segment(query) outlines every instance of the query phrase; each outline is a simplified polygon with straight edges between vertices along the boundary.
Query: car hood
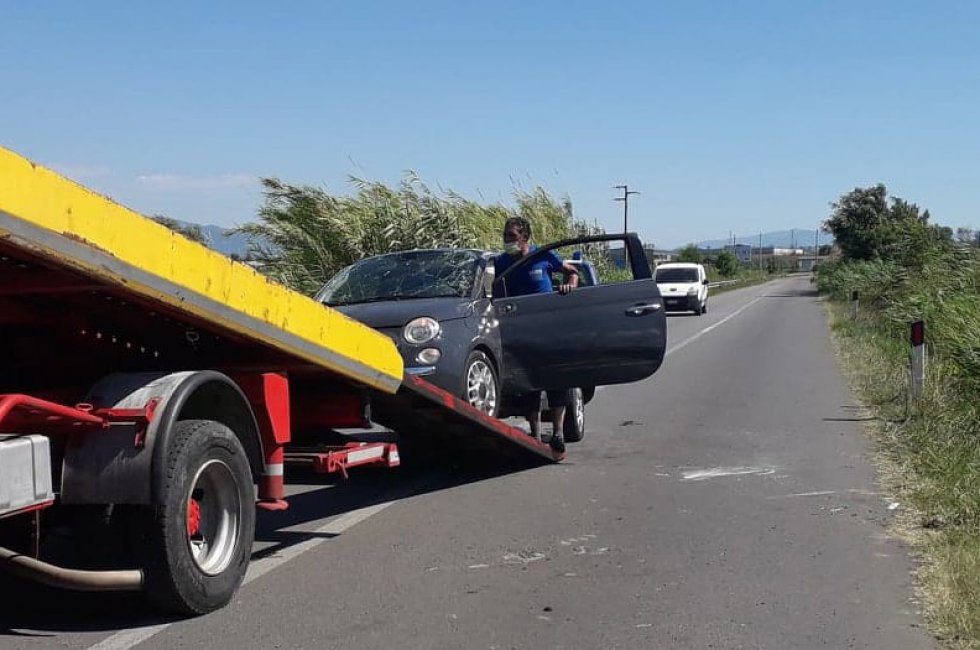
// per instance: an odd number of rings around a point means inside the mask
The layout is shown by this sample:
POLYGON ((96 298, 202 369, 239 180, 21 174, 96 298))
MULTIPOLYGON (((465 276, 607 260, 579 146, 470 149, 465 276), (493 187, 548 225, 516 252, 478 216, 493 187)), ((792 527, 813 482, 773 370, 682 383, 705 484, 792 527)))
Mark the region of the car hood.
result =
POLYGON ((373 328, 388 328, 401 327, 414 318, 423 317, 430 317, 440 321, 452 320, 466 317, 474 312, 474 300, 459 298, 430 298, 366 303, 347 305, 338 305, 333 308, 348 316, 373 328))
POLYGON ((689 283, 658 283, 658 288, 662 295, 672 295, 686 294, 693 289, 697 290, 701 286, 700 283, 694 282, 689 283))

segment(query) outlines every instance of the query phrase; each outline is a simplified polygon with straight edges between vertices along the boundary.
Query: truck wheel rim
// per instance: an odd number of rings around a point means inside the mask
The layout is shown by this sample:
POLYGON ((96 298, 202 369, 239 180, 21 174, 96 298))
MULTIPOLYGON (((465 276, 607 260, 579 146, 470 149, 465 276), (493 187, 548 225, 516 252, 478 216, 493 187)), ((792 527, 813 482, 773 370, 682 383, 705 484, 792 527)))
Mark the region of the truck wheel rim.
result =
POLYGON ((197 471, 188 502, 188 542, 192 558, 199 569, 207 575, 218 575, 230 565, 236 553, 240 540, 240 523, 242 508, 241 490, 230 467, 220 460, 209 460, 197 471))
POLYGON ((492 370, 487 363, 481 360, 476 360, 469 367, 467 374, 467 400, 471 405, 485 413, 490 414, 495 413, 497 401, 497 389, 492 370))
POLYGON ((582 390, 580 389, 575 389, 574 393, 573 406, 575 422, 578 431, 584 430, 585 420, 584 400, 582 390))

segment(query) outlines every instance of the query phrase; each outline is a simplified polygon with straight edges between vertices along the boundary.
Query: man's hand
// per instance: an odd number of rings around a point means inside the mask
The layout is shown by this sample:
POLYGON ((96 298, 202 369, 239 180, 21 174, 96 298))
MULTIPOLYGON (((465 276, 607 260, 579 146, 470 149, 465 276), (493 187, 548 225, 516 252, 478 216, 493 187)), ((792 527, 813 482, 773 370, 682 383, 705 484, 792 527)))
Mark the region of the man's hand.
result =
POLYGON ((572 291, 575 287, 571 284, 562 284, 558 286, 558 291, 560 295, 566 295, 572 291))

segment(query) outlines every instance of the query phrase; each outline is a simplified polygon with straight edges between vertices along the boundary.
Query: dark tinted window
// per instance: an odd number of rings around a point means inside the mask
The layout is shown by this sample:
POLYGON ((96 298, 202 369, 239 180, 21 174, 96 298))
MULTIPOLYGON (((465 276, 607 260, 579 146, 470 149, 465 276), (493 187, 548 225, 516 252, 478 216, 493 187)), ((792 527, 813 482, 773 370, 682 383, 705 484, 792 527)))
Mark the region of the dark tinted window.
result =
POLYGON ((472 295, 479 263, 480 253, 468 250, 433 250, 429 251, 414 251, 377 256, 360 261, 341 271, 328 282, 317 296, 317 300, 330 305, 348 304, 360 302, 439 297, 468 297, 472 295))
POLYGON ((694 268, 657 268, 655 277, 657 283, 689 283, 698 281, 698 271, 694 268))

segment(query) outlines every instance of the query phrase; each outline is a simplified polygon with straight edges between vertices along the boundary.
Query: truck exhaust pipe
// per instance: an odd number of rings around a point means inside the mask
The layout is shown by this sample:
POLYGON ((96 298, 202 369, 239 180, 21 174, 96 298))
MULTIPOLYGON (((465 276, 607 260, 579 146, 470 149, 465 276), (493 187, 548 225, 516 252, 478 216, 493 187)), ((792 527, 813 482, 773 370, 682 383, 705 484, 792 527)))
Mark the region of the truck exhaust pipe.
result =
POLYGON ((60 567, 41 561, 0 546, 0 568, 23 578, 41 583, 51 587, 81 591, 97 592, 108 591, 139 591, 143 589, 144 579, 142 570, 79 570, 60 567))

